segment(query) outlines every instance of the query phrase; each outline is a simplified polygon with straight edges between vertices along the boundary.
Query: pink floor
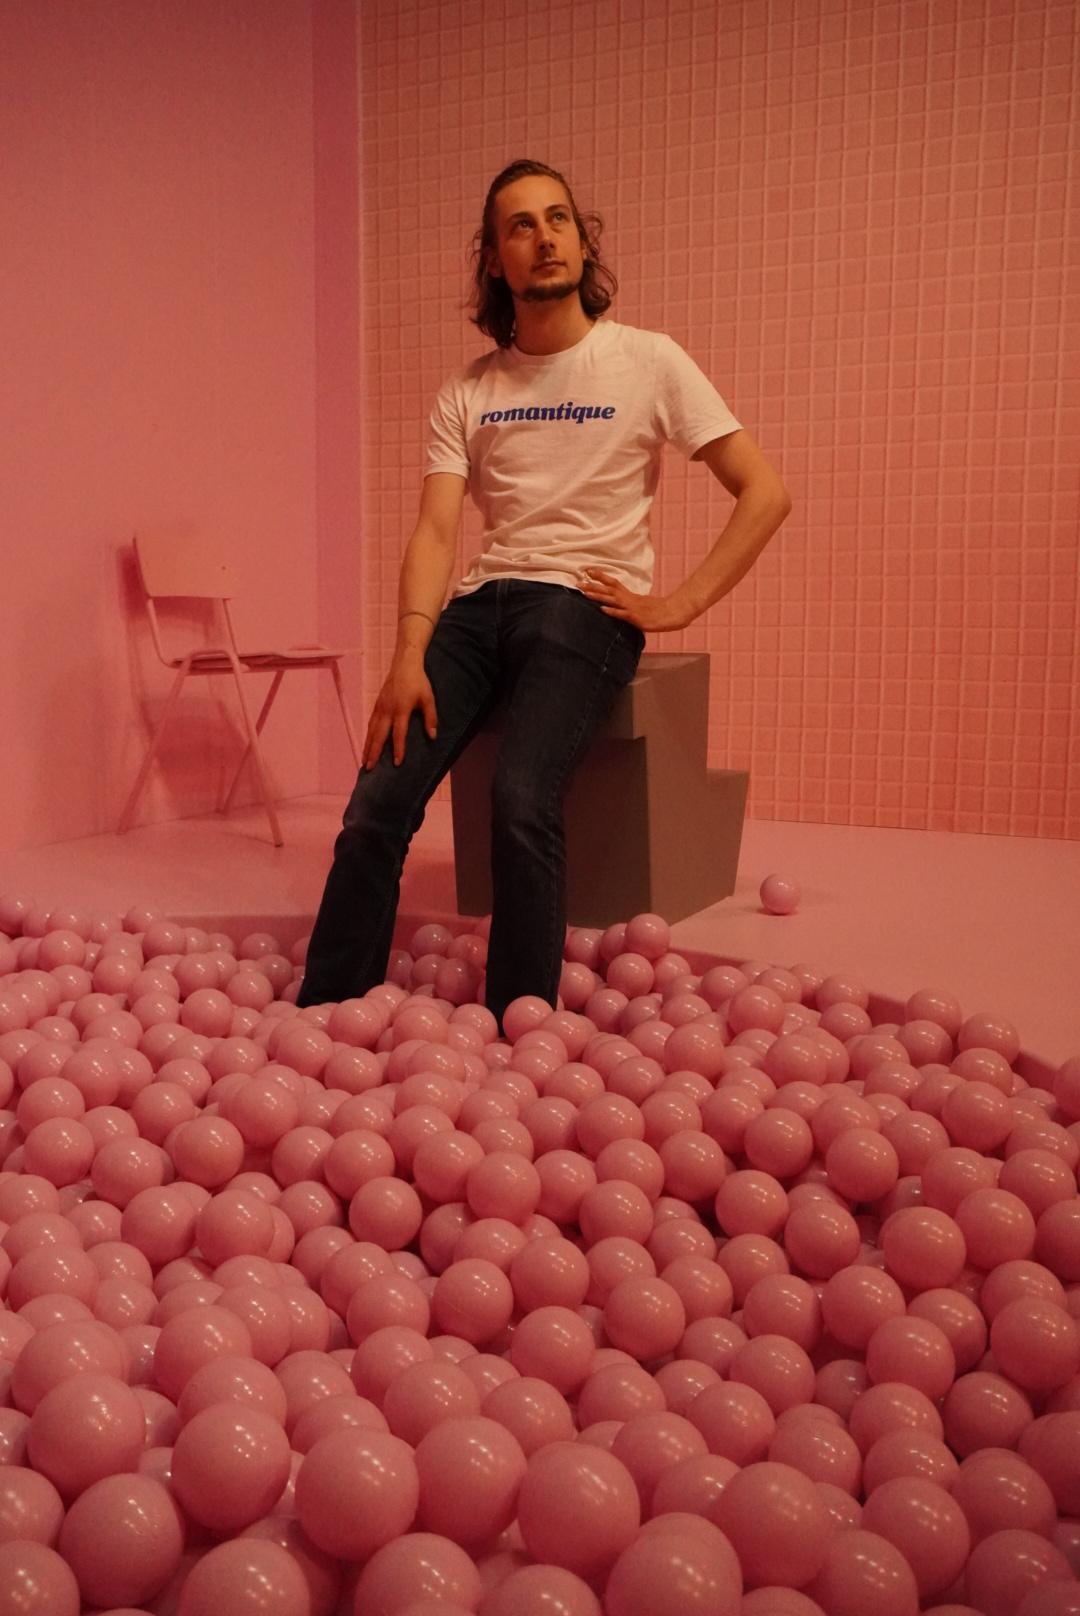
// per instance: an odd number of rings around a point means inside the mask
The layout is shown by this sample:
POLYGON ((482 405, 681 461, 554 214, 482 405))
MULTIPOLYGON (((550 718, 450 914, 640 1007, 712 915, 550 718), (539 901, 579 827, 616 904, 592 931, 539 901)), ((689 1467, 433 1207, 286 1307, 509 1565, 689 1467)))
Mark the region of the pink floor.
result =
MULTIPOLYGON (((1076 929, 1080 909, 1080 842, 872 829, 781 822, 750 822, 745 829, 737 890, 730 898, 677 923, 674 946, 698 954, 790 964, 802 960, 858 974, 886 1011, 921 986, 942 986, 958 996, 966 1011, 995 1010, 1017 1025, 1032 1078, 1080 1050, 1080 955, 1076 929), (756 896, 760 880, 773 870, 795 876, 804 891, 800 911, 784 919, 763 914, 756 896)), ((286 846, 274 849, 260 811, 193 819, 0 855, 0 893, 20 891, 39 903, 76 902, 122 910, 134 902, 148 902, 175 919, 274 931, 286 945, 307 931, 317 902, 342 806, 335 797, 305 797, 280 806, 286 846)), ((401 931, 422 917, 455 913, 450 804, 436 801, 413 847, 402 890, 401 931)))

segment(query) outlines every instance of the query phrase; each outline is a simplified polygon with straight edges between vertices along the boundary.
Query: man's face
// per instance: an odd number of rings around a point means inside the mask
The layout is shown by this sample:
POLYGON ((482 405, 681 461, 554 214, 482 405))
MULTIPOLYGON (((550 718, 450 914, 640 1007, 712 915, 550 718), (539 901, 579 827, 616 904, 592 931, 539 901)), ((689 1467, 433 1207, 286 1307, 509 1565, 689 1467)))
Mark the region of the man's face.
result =
POLYGON ((489 253, 488 267, 491 274, 502 275, 514 297, 529 301, 555 300, 572 295, 581 283, 584 254, 573 211, 563 185, 545 176, 527 176, 503 188, 495 198, 495 246, 489 253))

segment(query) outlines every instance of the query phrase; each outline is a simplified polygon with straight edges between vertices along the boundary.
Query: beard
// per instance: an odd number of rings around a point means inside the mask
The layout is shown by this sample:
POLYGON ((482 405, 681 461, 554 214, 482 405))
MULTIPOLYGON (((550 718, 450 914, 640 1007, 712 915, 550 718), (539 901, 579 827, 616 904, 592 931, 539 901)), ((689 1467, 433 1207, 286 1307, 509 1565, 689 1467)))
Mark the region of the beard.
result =
POLYGON ((522 295, 522 301, 555 301, 562 300, 574 294, 581 285, 581 276, 576 280, 569 278, 553 281, 544 281, 529 285, 522 295))

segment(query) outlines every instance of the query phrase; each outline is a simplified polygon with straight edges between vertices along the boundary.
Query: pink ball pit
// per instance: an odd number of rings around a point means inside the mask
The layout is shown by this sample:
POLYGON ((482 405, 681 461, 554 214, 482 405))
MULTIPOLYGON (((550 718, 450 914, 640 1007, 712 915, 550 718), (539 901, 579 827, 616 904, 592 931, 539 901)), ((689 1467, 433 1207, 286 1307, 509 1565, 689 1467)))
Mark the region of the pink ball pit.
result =
MULTIPOLYGON (((568 933, 559 1009, 529 997, 508 1008, 503 1038, 482 1003, 487 931, 423 924, 392 957, 388 981, 359 1000, 297 1011, 304 952, 262 932, 211 936, 133 906, 121 919, 6 895, 0 909, 0 1608, 42 1613, 259 1611, 271 1616, 713 1616, 1073 1616, 1080 1608, 1080 1054, 1050 1074, 1033 1068, 1004 1017, 965 1010, 939 986, 888 1009, 847 972, 680 955, 661 916, 568 933)), ((789 876, 762 883, 764 909, 790 914, 800 896, 789 876)))

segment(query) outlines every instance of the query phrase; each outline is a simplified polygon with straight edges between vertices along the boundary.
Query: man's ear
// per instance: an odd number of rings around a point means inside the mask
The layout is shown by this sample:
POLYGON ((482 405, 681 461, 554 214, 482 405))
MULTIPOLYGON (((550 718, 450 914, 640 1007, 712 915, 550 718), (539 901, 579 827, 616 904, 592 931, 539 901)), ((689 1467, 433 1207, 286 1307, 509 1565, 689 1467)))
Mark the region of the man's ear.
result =
POLYGON ((503 273, 496 249, 488 249, 486 264, 488 275, 494 278, 501 278, 503 273))

